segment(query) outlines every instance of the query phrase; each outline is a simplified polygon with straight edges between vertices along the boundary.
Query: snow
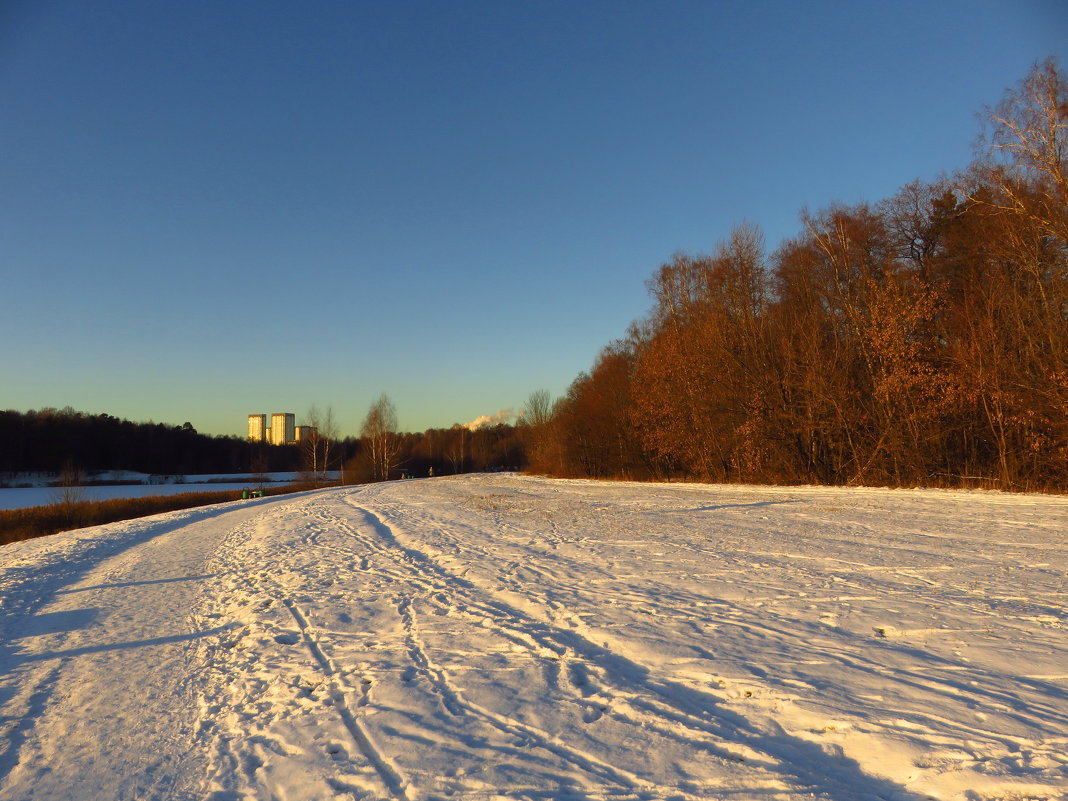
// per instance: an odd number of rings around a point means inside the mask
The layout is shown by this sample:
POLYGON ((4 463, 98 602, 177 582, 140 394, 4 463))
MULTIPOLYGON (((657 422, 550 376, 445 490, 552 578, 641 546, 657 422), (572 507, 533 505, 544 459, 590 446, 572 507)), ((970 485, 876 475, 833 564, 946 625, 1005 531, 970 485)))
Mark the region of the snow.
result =
POLYGON ((498 474, 381 484, 230 503, 72 532, 0 548, 0 799, 580 799, 952 799, 981 801, 1065 798, 1068 791, 1067 497, 964 492, 571 482, 498 474))

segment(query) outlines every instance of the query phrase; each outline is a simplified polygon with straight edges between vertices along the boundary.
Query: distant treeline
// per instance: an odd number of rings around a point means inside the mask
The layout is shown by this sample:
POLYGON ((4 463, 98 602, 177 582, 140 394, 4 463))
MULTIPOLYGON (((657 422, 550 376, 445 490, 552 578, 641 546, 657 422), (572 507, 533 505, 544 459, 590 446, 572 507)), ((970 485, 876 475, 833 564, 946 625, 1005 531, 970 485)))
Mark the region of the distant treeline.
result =
MULTIPOLYGON (((297 472, 311 470, 310 450, 295 445, 277 446, 250 442, 234 436, 209 436, 198 433, 189 423, 179 426, 151 423, 135 423, 105 414, 88 414, 68 408, 30 411, 0 411, 0 476, 24 472, 59 473, 72 470, 89 479, 93 473, 111 470, 127 470, 159 475, 278 472, 297 472)), ((335 472, 344 467, 347 481, 363 481, 383 477, 442 475, 464 472, 521 468, 525 463, 523 443, 515 428, 503 425, 471 431, 459 426, 448 429, 432 429, 418 435, 386 431, 390 456, 382 476, 374 475, 367 461, 363 438, 350 437, 316 445, 321 448, 317 468, 335 472)))
POLYGON ((86 473, 110 470, 127 470, 160 475, 248 472, 252 463, 262 455, 264 471, 293 471, 298 469, 298 454, 295 447, 263 448, 236 437, 209 436, 198 433, 189 423, 179 426, 151 423, 135 423, 105 414, 88 414, 68 408, 60 410, 46 409, 26 412, 0 411, 0 473, 37 471, 57 473, 68 467, 86 473))
MULTIPOLYGON (((461 425, 446 429, 431 429, 421 433, 399 433, 395 435, 395 454, 385 476, 390 479, 402 476, 417 477, 450 475, 463 473, 516 470, 526 467, 525 446, 521 428, 501 424, 472 431, 461 425)), ((346 480, 360 483, 377 479, 369 460, 370 449, 362 438, 344 440, 341 444, 348 456, 346 464, 346 480)))
POLYGON ((1039 65, 987 115, 980 157, 965 173, 931 183, 914 182, 886 201, 802 214, 803 231, 768 255, 757 226, 742 224, 709 256, 677 255, 648 282, 654 303, 649 317, 634 324, 626 338, 607 347, 555 405, 534 394, 525 416, 534 426, 530 455, 533 469, 564 476, 989 487, 1014 490, 1068 489, 1068 79, 1051 59, 1039 65))

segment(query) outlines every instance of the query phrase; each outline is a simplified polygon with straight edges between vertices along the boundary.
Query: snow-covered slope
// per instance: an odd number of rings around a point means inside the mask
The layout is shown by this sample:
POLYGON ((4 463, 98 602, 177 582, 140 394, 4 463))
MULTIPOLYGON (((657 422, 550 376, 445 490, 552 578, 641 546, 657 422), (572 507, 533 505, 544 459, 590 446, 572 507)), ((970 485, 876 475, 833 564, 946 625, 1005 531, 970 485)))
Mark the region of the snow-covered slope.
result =
POLYGON ((1060 799, 1068 792, 1068 498, 977 493, 566 482, 501 475, 384 484, 237 503, 89 529, 0 549, 0 799, 763 799, 1060 799))

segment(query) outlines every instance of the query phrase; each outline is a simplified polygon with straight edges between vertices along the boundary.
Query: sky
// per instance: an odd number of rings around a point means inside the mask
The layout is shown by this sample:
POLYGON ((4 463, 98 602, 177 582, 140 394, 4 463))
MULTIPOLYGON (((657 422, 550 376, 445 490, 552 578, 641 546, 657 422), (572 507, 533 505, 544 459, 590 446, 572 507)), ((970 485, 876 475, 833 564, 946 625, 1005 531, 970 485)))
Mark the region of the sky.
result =
POLYGON ((557 396, 650 306, 646 280, 675 253, 708 253, 744 220, 761 226, 769 252, 800 231, 799 213, 839 203, 877 202, 914 180, 931 180, 970 163, 983 107, 996 104, 1039 60, 1052 55, 1068 66, 1068 5, 1060 0, 897 0, 893 2, 540 1, 364 2, 217 0, 0 0, 0 409, 66 408, 244 436, 247 414, 331 408, 341 433, 355 435, 373 399, 388 393, 404 431, 447 426, 521 407, 535 389, 557 396))

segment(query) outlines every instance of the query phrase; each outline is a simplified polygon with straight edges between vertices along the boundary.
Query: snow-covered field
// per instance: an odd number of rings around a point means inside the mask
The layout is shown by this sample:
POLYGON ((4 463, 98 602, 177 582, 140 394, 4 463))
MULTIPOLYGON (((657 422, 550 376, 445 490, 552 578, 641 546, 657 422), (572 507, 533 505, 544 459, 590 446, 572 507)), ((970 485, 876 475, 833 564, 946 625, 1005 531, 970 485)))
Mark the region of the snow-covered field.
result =
POLYGON ((961 799, 1062 799, 1068 794, 1068 498, 955 492, 592 483, 496 475, 389 483, 228 504, 73 532, 0 549, 0 799, 27 799, 586 799, 961 799))

